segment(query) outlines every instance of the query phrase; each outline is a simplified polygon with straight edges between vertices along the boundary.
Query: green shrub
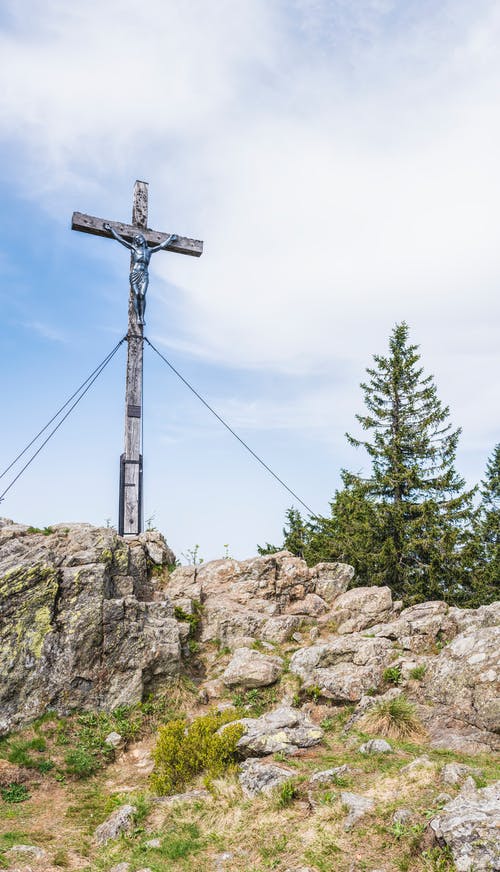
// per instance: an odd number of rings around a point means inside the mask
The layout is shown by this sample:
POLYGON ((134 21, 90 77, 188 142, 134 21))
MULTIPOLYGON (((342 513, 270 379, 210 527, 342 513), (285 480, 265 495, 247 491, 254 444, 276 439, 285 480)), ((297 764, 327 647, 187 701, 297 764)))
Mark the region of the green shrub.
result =
POLYGON ((159 730, 157 744, 153 752, 155 767, 152 777, 152 786, 159 795, 168 795, 179 791, 199 773, 204 772, 215 777, 220 776, 236 760, 236 745, 244 731, 242 725, 229 723, 234 717, 234 712, 213 712, 196 719, 189 725, 184 719, 173 720, 159 730), (229 724, 220 734, 216 733, 223 724, 229 724))

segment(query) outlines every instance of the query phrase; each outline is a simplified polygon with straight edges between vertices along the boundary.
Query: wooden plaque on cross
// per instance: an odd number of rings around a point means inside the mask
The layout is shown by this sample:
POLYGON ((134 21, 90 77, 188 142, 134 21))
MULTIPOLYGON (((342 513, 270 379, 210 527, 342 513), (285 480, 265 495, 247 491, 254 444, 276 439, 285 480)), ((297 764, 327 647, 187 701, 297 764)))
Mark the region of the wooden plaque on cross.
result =
POLYGON ((130 225, 98 218, 78 212, 73 213, 72 229, 91 234, 116 239, 132 250, 130 277, 127 342, 128 346, 125 397, 125 427, 124 450, 120 460, 119 510, 118 531, 121 536, 136 536, 143 530, 143 498, 142 475, 143 462, 142 445, 144 315, 145 297, 147 287, 149 258, 153 251, 166 250, 198 257, 202 254, 203 245, 201 241, 155 231, 147 227, 148 215, 148 182, 136 181, 134 188, 132 218, 130 225))

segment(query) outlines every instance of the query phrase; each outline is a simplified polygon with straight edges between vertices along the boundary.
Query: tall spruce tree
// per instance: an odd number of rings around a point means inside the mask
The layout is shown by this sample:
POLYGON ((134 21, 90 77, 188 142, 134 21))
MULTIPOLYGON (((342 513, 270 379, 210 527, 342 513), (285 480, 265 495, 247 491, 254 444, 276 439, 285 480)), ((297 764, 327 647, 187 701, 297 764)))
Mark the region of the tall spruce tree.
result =
POLYGON ((395 325, 389 341, 389 355, 374 355, 374 367, 366 369, 369 379, 361 385, 368 414, 355 416, 369 437, 362 439, 346 434, 351 445, 364 448, 371 460, 371 474, 365 478, 344 472, 344 483, 357 490, 360 500, 368 500, 375 510, 376 522, 368 535, 362 529, 358 531, 360 553, 365 554, 370 583, 388 584, 396 595, 412 601, 434 598, 447 598, 457 602, 465 598, 469 582, 462 555, 471 530, 473 490, 465 491, 465 481, 455 472, 454 464, 460 429, 454 430, 449 420, 449 408, 440 402, 432 375, 425 376, 417 346, 409 343, 407 323, 395 325))
POLYGON ((425 376, 417 346, 409 343, 407 323, 395 325, 390 337, 388 355, 374 355, 374 366, 367 369, 368 378, 362 385, 367 413, 355 416, 368 436, 364 439, 346 434, 351 445, 365 448, 372 466, 366 477, 342 470, 343 488, 337 491, 331 503, 331 517, 304 522, 298 514, 284 531, 284 547, 293 546, 300 525, 301 553, 309 563, 325 560, 343 560, 355 566, 357 585, 389 584, 395 597, 404 599, 406 603, 442 598, 458 604, 469 603, 472 589, 470 550, 474 490, 466 490, 464 481, 457 473, 454 466, 460 429, 453 429, 449 419, 449 408, 440 402, 432 375, 425 376))
POLYGON ((500 442, 495 448, 487 463, 485 480, 482 480, 480 489, 481 499, 476 518, 474 544, 474 557, 473 590, 470 600, 470 605, 476 606, 494 601, 500 598, 500 442))

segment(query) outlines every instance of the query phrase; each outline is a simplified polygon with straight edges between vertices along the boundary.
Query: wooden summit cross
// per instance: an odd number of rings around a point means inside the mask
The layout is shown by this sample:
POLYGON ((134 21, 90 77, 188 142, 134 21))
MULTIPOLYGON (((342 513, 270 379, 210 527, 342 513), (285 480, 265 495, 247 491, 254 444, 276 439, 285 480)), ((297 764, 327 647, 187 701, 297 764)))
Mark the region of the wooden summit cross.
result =
POLYGON ((106 220, 76 212, 72 215, 72 229, 95 235, 117 239, 132 250, 131 264, 127 338, 128 346, 125 401, 125 430, 124 451, 120 459, 119 517, 118 530, 120 535, 134 536, 142 531, 142 423, 143 403, 142 386, 143 380, 144 310, 148 279, 149 255, 161 249, 198 257, 202 254, 204 244, 200 241, 155 231, 148 228, 148 182, 135 181, 131 225, 106 220))

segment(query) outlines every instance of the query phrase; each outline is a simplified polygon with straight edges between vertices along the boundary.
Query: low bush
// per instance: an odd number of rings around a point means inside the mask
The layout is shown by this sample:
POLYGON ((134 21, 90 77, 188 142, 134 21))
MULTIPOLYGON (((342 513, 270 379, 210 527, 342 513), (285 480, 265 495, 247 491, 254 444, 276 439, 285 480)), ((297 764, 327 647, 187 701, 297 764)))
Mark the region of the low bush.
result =
POLYGON ((168 795, 179 791, 198 774, 204 772, 213 777, 221 776, 236 760, 236 745, 244 731, 242 725, 229 723, 234 719, 234 712, 212 712, 194 720, 190 725, 183 719, 174 720, 159 729, 157 744, 153 752, 155 767, 152 777, 152 787, 159 795, 168 795), (229 724, 220 734, 218 730, 225 724, 229 724))

